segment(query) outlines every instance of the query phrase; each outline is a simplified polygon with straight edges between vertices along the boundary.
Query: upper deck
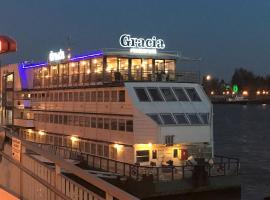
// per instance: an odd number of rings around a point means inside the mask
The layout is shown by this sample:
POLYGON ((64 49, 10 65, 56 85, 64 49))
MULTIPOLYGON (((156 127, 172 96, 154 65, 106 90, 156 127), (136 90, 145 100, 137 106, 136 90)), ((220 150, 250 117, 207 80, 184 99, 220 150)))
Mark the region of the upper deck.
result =
POLYGON ((132 53, 128 51, 120 50, 104 50, 102 51, 97 51, 83 55, 64 59, 58 62, 30 63, 23 63, 18 66, 22 85, 22 89, 33 89, 54 88, 77 87, 103 85, 118 85, 128 81, 176 81, 176 64, 180 58, 177 54, 167 53, 148 54, 144 53, 132 53))

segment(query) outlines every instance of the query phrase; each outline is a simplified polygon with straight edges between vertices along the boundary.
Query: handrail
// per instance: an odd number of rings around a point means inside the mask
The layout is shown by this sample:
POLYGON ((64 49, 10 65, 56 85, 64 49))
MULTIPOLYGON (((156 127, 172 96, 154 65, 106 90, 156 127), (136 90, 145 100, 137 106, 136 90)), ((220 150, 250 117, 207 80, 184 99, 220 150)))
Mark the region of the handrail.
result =
POLYGON ((71 172, 85 181, 96 186, 96 187, 101 188, 107 193, 119 199, 123 199, 138 200, 138 198, 130 194, 111 184, 93 175, 86 172, 80 168, 74 165, 73 165, 62 159, 59 159, 59 156, 55 155, 54 156, 51 152, 45 151, 37 146, 32 144, 33 143, 25 140, 24 140, 16 135, 11 133, 6 133, 6 136, 10 138, 15 137, 21 140, 22 145, 26 147, 26 149, 28 149, 32 151, 41 155, 47 159, 53 162, 58 166, 61 168, 71 172))

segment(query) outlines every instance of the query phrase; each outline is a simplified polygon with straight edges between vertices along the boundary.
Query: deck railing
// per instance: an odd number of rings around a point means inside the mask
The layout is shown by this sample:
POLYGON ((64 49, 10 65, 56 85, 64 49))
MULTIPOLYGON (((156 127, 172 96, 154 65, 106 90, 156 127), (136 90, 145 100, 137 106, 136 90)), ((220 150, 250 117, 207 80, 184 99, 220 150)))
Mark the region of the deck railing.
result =
MULTIPOLYGON (((147 179, 153 181, 168 181, 184 179, 192 178, 192 176, 194 169, 194 165, 170 166, 163 166, 159 167, 151 166, 141 166, 139 165, 126 163, 94 155, 84 153, 76 149, 60 146, 56 146, 47 144, 39 143, 40 144, 35 143, 40 147, 55 154, 62 158, 67 159, 81 160, 83 164, 80 166, 86 169, 98 170, 106 172, 110 172, 119 176, 120 177, 128 177, 139 181, 147 179)), ((205 169, 207 172, 209 177, 220 176, 237 176, 239 173, 239 159, 235 158, 231 158, 222 156, 216 156, 214 159, 214 163, 205 165, 205 169)))

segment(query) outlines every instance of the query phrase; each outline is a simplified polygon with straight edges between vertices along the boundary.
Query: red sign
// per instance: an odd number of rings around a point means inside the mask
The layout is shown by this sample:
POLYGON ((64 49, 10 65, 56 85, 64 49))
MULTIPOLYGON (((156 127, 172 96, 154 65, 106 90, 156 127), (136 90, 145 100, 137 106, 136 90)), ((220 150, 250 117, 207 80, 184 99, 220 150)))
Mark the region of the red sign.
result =
POLYGON ((10 38, 11 37, 5 36, 0 36, 0 54, 5 53, 12 52, 16 52, 17 50, 17 44, 15 40, 10 38))

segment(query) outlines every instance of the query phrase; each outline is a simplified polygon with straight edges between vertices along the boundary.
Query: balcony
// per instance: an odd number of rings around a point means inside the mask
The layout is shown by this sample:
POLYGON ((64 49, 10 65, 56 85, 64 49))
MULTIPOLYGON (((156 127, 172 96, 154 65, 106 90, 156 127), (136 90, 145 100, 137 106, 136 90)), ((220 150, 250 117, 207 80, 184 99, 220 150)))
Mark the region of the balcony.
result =
POLYGON ((33 128, 34 126, 34 120, 32 119, 14 119, 14 124, 12 125, 17 126, 28 128, 33 128))

